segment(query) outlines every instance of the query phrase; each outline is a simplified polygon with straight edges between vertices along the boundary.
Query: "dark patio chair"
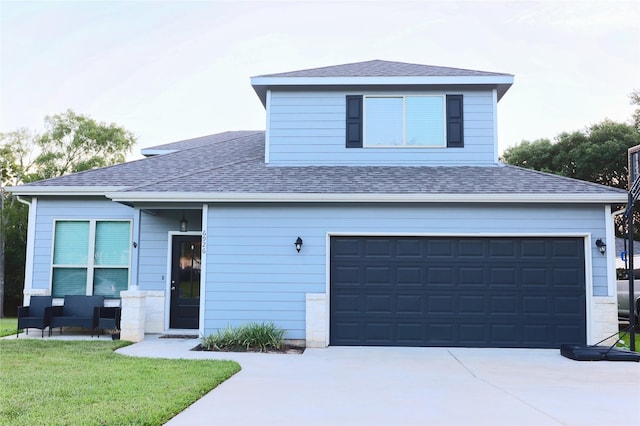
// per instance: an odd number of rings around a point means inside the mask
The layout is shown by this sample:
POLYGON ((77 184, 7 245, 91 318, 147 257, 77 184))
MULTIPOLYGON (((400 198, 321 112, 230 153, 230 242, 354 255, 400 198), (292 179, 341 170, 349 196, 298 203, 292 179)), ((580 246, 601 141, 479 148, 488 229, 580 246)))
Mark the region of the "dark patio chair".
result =
POLYGON ((60 327, 60 334, 63 327, 81 327, 91 330, 91 335, 93 338, 93 330, 97 327, 98 319, 97 312, 99 307, 104 306, 104 296, 64 295, 64 305, 49 308, 51 317, 50 320, 49 334, 51 335, 52 329, 56 327, 60 327))
POLYGON ((102 333, 106 329, 114 330, 114 334, 115 333, 119 332, 120 328, 121 307, 98 307, 98 322, 97 327, 100 331, 99 338, 102 333))
POLYGON ((16 335, 17 338, 20 329, 24 329, 26 334, 28 334, 28 328, 37 328, 42 330, 42 337, 44 337, 44 329, 50 326, 49 310, 45 309, 52 306, 52 296, 30 296, 30 305, 18 307, 18 321, 16 335))

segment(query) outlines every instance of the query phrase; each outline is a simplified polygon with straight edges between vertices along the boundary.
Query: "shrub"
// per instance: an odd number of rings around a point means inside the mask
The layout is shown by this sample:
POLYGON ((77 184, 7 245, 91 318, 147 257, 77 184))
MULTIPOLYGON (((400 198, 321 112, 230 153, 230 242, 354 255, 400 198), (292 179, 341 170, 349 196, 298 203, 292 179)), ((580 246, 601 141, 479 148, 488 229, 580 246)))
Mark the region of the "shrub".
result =
POLYGON ((264 352, 268 350, 280 350, 283 345, 284 330, 275 326, 273 322, 265 323, 258 323, 252 322, 236 327, 228 327, 202 339, 202 347, 208 350, 231 351, 235 351, 239 350, 264 352))

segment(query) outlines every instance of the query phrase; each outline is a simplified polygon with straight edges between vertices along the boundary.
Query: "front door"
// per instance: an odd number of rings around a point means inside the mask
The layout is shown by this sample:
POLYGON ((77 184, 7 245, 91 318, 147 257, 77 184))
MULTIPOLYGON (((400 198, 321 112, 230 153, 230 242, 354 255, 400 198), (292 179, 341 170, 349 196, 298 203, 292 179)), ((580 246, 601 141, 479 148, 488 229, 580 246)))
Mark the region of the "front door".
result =
POLYGON ((170 294, 170 328, 185 329, 199 329, 199 321, 201 262, 201 236, 195 236, 181 235, 173 237, 172 246, 172 268, 170 294))

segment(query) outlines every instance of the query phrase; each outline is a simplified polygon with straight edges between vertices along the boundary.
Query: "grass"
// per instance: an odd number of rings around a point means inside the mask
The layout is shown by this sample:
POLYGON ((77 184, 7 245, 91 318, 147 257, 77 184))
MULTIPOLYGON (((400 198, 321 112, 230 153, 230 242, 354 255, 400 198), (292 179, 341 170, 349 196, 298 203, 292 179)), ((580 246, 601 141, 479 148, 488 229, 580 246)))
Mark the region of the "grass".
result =
POLYGON ((17 322, 17 318, 0 318, 0 337, 3 337, 17 333, 16 332, 17 322))
MULTIPOLYGON (((630 349, 630 334, 628 333, 620 332, 619 335, 619 341, 616 345, 621 348, 630 349)), ((635 336, 635 340, 636 352, 640 352, 640 332, 636 331, 635 336)))
POLYGON ((121 341, 59 341, 22 339, 24 340, 0 340, 0 425, 103 425, 124 424, 161 425, 240 370, 240 365, 231 361, 203 360, 180 360, 137 358, 117 354, 113 351, 130 343, 121 341))

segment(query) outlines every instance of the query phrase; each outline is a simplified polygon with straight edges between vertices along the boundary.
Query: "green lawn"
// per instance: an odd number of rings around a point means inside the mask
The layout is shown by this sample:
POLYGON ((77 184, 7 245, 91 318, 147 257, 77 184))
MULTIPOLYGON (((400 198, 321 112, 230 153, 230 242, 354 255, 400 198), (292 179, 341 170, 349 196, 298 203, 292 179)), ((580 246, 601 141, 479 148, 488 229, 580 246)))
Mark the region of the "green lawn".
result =
MULTIPOLYGON (((629 349, 630 349, 630 337, 629 333, 624 334, 626 333, 621 332, 620 334, 619 332, 619 339, 623 342, 618 342, 617 346, 622 348, 629 349)), ((636 330, 635 336, 635 340, 636 352, 640 352, 640 333, 636 330)))
POLYGON ((95 425, 132 424, 161 425, 240 370, 240 366, 233 361, 192 360, 179 360, 136 358, 117 354, 113 351, 130 343, 121 341, 64 341, 19 339, 21 340, 0 340, 0 425, 68 425, 72 424, 95 425))
POLYGON ((17 322, 17 318, 0 318, 0 337, 9 336, 7 335, 15 334, 16 332, 17 322))

